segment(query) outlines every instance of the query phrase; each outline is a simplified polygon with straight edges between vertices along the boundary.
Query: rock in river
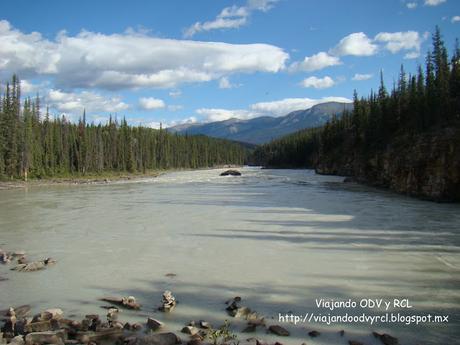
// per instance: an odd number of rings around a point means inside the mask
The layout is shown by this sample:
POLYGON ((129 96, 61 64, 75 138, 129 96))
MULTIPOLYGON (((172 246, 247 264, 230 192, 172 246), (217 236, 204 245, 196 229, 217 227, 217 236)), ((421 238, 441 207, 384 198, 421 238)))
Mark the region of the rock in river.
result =
POLYGON ((277 335, 282 336, 289 336, 290 334, 286 329, 278 325, 272 325, 269 327, 269 331, 277 335))
POLYGON ((153 318, 148 318, 147 321, 147 329, 154 331, 155 331, 162 327, 163 325, 164 324, 153 318))
POLYGON ((50 265, 55 263, 57 262, 50 258, 46 258, 46 259, 40 261, 36 261, 24 264, 19 264, 11 270, 14 270, 24 272, 31 272, 41 270, 46 268, 50 265))
POLYGON ((128 308, 129 309, 141 309, 141 304, 137 303, 135 297, 131 296, 127 297, 123 297, 121 298, 113 297, 107 297, 100 299, 103 301, 111 303, 128 308))
POLYGON ((163 294, 162 297, 162 305, 159 309, 162 311, 167 312, 172 311, 176 305, 176 300, 174 296, 172 295, 171 291, 166 290, 163 294))
POLYGON ((153 334, 142 337, 135 338, 133 342, 130 342, 127 344, 132 345, 174 345, 182 343, 180 339, 176 334, 172 333, 160 333, 158 334, 153 334))
POLYGON ((241 172, 240 172, 236 170, 230 169, 231 170, 227 170, 221 173, 220 176, 241 176, 241 172))

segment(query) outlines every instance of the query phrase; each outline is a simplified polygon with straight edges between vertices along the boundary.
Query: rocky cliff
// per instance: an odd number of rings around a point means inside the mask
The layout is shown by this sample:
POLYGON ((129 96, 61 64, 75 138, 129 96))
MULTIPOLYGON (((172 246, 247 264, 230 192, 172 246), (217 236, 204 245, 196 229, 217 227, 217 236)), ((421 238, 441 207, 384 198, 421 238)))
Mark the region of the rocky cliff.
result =
POLYGON ((322 174, 334 174, 354 177, 357 182, 388 188, 397 192, 425 199, 437 201, 460 201, 460 129, 447 128, 415 136, 406 135, 397 137, 385 148, 377 150, 370 150, 366 153, 350 150, 347 144, 335 149, 331 152, 321 152, 316 165, 316 172, 322 174))

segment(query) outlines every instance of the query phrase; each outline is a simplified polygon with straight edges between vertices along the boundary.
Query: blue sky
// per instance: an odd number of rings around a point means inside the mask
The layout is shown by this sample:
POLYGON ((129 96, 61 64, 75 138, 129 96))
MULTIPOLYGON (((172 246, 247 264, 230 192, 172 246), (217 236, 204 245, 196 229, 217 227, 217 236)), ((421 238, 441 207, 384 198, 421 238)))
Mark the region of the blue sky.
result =
POLYGON ((130 123, 158 127, 159 123, 170 125, 186 122, 224 120, 231 117, 244 119, 263 115, 280 116, 294 110, 304 109, 323 101, 351 99, 355 88, 361 96, 378 86, 380 69, 384 71, 385 81, 389 87, 398 75, 401 63, 409 73, 422 63, 431 43, 431 31, 439 24, 448 49, 452 48, 460 32, 460 0, 429 0, 347 1, 317 0, 153 1, 93 1, 15 0, 2 3, 0 15, 0 78, 3 83, 15 72, 21 77, 24 94, 40 93, 43 104, 47 104, 54 115, 66 114, 70 119, 77 119, 85 108, 89 119, 105 122, 109 114, 127 118, 130 123))

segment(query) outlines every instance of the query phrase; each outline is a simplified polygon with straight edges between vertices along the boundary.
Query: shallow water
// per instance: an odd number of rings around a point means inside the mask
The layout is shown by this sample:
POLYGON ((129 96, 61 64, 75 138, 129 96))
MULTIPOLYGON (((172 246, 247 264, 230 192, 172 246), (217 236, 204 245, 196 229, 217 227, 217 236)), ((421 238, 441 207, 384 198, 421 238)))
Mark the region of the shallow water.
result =
MULTIPOLYGON (((354 184, 344 184, 341 177, 315 175, 309 170, 265 170, 244 167, 242 177, 218 177, 220 169, 170 173, 152 180, 102 185, 35 187, 24 190, 0 190, 0 248, 8 250, 25 250, 33 260, 51 256, 59 262, 45 271, 29 273, 10 271, 11 266, 0 265, 0 276, 9 280, 0 281, 0 310, 12 305, 31 304, 35 312, 52 307, 61 307, 67 316, 81 317, 87 313, 105 313, 98 298, 109 295, 134 296, 143 306, 142 312, 122 311, 119 319, 143 321, 149 315, 166 322, 166 330, 178 331, 189 320, 206 319, 219 326, 226 318, 231 319, 234 331, 242 330, 243 324, 228 317, 224 311, 226 300, 237 295, 243 297, 243 303, 266 317, 269 323, 277 323, 279 313, 352 314, 382 315, 384 310, 352 308, 331 311, 317 308, 314 299, 327 298, 359 301, 363 298, 391 300, 409 298, 412 309, 389 309, 408 315, 449 315, 449 323, 412 325, 390 324, 369 325, 360 323, 327 325, 322 323, 281 324, 292 332, 291 337, 280 339, 286 344, 311 343, 306 331, 316 329, 322 333, 313 344, 346 344, 348 339, 360 340, 368 344, 379 343, 369 334, 372 329, 398 336, 402 344, 455 344, 460 336, 460 206, 422 201, 354 184), (171 289, 180 303, 171 314, 157 312, 164 289, 171 289), (347 331, 344 338, 337 334, 340 329, 347 331), (166 277, 166 273, 176 273, 177 277, 166 277)), ((255 335, 270 341, 281 340, 260 330, 255 335)))

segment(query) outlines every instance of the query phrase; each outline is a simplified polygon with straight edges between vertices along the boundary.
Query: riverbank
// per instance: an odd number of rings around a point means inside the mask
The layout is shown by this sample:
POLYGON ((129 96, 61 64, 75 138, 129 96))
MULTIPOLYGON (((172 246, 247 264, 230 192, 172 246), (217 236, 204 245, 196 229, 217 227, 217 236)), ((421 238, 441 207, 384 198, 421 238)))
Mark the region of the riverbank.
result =
POLYGON ((33 187, 31 186, 38 187, 61 185, 88 185, 107 184, 118 183, 126 181, 139 181, 156 178, 166 173, 172 172, 215 169, 232 168, 241 168, 241 166, 235 165, 222 165, 220 166, 192 169, 177 169, 150 170, 143 173, 135 172, 136 173, 122 172, 106 172, 98 174, 92 174, 48 177, 42 178, 34 178, 27 181, 18 179, 6 180, 0 180, 0 190, 33 187))

